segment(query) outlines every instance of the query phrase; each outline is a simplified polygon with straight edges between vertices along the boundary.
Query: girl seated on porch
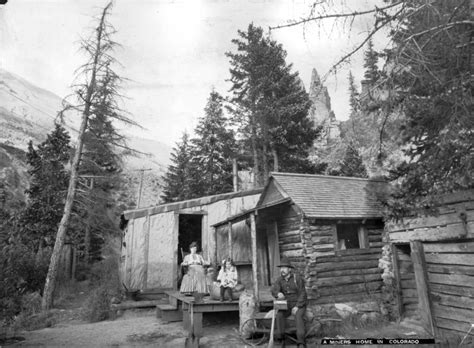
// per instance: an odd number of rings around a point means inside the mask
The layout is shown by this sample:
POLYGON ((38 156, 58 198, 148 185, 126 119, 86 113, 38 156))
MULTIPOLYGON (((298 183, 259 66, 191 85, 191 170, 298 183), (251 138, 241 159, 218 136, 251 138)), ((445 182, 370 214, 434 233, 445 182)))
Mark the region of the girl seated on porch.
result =
POLYGON ((228 301, 231 302, 232 300, 232 291, 237 284, 238 277, 237 276, 237 271, 235 266, 231 258, 228 258, 222 261, 222 267, 217 278, 217 281, 220 282, 220 302, 224 301, 224 296, 227 291, 229 297, 228 301))
POLYGON ((181 283, 180 292, 184 294, 191 294, 195 292, 204 294, 208 293, 208 288, 205 275, 204 266, 208 266, 210 263, 204 260, 200 254, 197 254, 197 242, 192 242, 189 247, 190 251, 190 254, 186 255, 183 260, 182 265, 187 267, 187 271, 183 278, 181 283))

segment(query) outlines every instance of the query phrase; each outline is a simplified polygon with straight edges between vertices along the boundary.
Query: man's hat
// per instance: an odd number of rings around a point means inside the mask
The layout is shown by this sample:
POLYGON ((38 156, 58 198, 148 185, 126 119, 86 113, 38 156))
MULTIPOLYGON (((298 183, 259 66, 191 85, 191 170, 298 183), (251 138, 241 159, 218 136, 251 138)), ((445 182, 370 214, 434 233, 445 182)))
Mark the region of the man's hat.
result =
POLYGON ((280 264, 276 267, 287 267, 294 268, 294 266, 292 266, 289 260, 285 257, 284 257, 280 260, 280 264))

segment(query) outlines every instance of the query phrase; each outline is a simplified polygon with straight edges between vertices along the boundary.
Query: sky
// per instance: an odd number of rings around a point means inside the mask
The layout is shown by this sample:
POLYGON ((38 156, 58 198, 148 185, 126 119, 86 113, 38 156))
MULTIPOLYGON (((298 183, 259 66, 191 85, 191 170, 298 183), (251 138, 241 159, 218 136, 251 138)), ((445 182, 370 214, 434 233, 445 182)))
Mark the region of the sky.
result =
MULTIPOLYGON (((284 24, 307 16, 314 1, 302 0, 116 0, 109 19, 117 31, 113 39, 122 45, 114 53, 121 65, 116 70, 129 80, 123 85, 123 107, 143 128, 126 129, 127 134, 160 141, 172 146, 179 139, 184 131, 192 132, 203 112, 209 93, 213 89, 226 96, 230 87, 229 59, 224 54, 236 47, 230 40, 237 38, 237 30, 245 30, 251 22, 267 31, 269 27, 284 24)), ((89 35, 94 25, 93 16, 98 15, 107 2, 103 0, 11 0, 4 6, 0 6, 0 68, 16 74, 41 87, 51 91, 62 98, 71 93, 75 70, 85 61, 78 49, 80 39, 89 35)), ((349 35, 340 23, 327 21, 322 26, 313 24, 270 31, 271 37, 282 44, 287 53, 287 63, 293 63, 293 71, 298 71, 304 84, 308 89, 313 67, 323 77, 332 65, 361 39, 368 28, 364 21, 355 21, 349 35)), ((361 54, 325 81, 337 120, 347 119, 349 110, 347 76, 350 68, 358 84, 363 76, 363 59, 361 54)), ((373 7, 376 0, 356 1, 358 7, 373 7)), ((382 35, 375 40, 376 48, 384 48, 387 40, 382 35)))

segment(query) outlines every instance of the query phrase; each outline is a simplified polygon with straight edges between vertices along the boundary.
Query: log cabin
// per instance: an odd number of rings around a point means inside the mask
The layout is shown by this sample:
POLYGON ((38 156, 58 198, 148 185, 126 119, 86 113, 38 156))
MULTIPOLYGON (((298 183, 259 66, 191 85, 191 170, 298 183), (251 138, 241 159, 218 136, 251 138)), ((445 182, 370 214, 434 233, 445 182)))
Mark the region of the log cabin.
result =
POLYGON ((257 204, 254 208, 219 222, 213 225, 216 230, 216 259, 232 256, 236 262, 241 282, 253 290, 257 299, 261 294, 261 290, 269 287, 278 275, 278 265, 281 257, 287 257, 305 279, 309 302, 314 305, 342 302, 369 302, 379 295, 383 284, 378 263, 381 253, 384 224, 382 216, 382 199, 386 196, 387 185, 384 181, 345 177, 284 173, 272 173, 257 204))

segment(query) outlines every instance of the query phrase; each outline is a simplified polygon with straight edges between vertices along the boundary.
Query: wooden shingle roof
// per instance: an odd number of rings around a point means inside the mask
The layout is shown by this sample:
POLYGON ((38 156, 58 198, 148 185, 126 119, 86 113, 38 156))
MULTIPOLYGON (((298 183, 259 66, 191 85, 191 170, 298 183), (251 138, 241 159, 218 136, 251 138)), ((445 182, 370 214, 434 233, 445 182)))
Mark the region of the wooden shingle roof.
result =
POLYGON ((259 204, 265 203, 269 203, 265 196, 279 196, 267 189, 273 186, 282 197, 290 197, 293 202, 298 206, 307 217, 314 218, 378 218, 382 217, 382 207, 381 200, 386 196, 388 189, 388 184, 381 180, 366 179, 346 177, 302 174, 286 173, 272 173, 270 183, 262 194, 259 204))

